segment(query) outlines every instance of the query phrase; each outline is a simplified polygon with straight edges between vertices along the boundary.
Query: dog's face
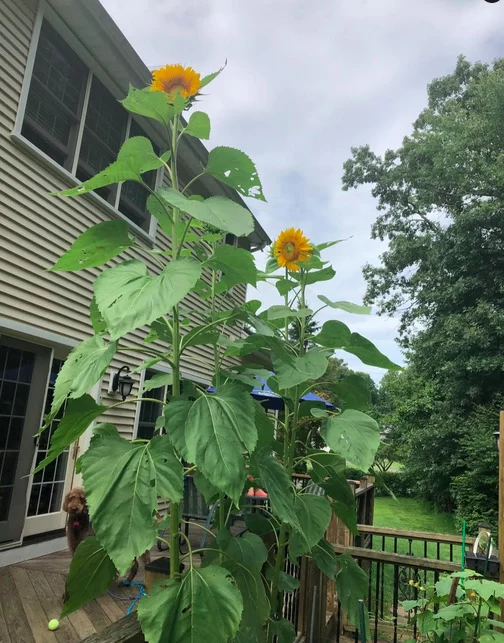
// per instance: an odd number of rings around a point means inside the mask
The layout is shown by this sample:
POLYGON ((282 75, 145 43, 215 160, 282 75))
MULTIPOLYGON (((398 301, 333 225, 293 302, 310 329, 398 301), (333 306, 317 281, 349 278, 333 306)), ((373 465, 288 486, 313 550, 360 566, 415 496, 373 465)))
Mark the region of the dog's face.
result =
POLYGON ((69 491, 65 497, 63 504, 63 511, 73 514, 81 514, 87 512, 87 508, 85 492, 82 488, 74 488, 69 491))

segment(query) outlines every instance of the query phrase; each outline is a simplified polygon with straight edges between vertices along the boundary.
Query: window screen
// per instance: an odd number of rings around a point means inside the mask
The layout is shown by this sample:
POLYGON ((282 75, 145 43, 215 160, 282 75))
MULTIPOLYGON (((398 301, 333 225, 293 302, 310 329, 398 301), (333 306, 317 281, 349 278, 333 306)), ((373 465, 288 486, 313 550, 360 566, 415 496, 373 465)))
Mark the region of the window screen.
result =
POLYGON ((88 72, 85 66, 70 48, 45 20, 42 25, 27 102, 22 134, 57 162, 69 169, 72 163, 86 80, 88 72))
MULTIPOLYGON (((148 401, 142 401, 140 404, 139 419, 138 426, 137 437, 143 439, 151 439, 154 435, 156 419, 162 414, 163 409, 162 404, 148 401)), ((165 392, 166 392, 165 387, 149 390, 147 396, 164 402, 165 392)), ((147 370, 145 374, 145 381, 147 381, 155 375, 155 371, 147 370)))

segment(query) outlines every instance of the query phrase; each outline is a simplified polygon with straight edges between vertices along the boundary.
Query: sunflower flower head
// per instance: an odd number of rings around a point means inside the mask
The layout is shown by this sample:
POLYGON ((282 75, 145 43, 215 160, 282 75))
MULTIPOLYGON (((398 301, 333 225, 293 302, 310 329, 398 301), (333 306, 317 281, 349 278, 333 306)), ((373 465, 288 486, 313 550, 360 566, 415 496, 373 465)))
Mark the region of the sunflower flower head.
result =
POLYGON ((189 99, 195 96, 201 87, 201 83, 200 74, 195 71, 192 67, 185 68, 181 65, 167 65, 156 70, 152 71, 152 82, 150 88, 153 91, 157 91, 164 92, 173 101, 178 94, 182 95, 185 99, 189 99))
POLYGON ((313 248, 308 239, 300 229, 290 228, 280 233, 274 245, 273 252, 279 265, 286 268, 291 271, 296 271, 300 270, 299 263, 308 259, 313 248))

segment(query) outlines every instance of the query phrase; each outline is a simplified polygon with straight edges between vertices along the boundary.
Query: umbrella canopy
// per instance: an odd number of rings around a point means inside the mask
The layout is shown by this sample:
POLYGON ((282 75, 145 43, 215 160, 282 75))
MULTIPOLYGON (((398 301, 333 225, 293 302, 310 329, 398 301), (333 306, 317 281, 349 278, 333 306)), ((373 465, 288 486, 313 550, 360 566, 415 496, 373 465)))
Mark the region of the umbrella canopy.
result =
MULTIPOLYGON (((255 377, 258 383, 249 394, 262 403, 264 407, 270 410, 282 410, 284 405, 282 398, 268 387, 267 381, 263 378, 256 376, 255 377)), ((334 408, 333 404, 309 391, 308 393, 301 397, 302 401, 323 403, 328 408, 334 408)), ((215 392, 215 387, 208 387, 208 392, 215 392)), ((271 373, 272 377, 275 373, 271 373)))

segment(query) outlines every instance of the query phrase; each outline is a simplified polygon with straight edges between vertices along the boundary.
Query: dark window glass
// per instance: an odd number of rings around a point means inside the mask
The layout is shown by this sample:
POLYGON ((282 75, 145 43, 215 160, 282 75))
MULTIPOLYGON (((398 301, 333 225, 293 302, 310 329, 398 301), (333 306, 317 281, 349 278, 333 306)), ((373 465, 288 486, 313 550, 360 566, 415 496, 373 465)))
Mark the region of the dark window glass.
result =
POLYGON ((42 25, 27 102, 22 134, 62 166, 70 168, 75 147, 75 139, 81 112, 83 97, 88 70, 66 43, 45 20, 42 25))
MULTIPOLYGON (((144 230, 148 230, 150 217, 147 211, 146 205, 149 194, 149 190, 136 181, 127 181, 122 184, 119 206, 119 210, 126 216, 144 230)), ((143 180, 151 189, 155 188, 157 170, 153 170, 142 175, 143 180)), ((130 138, 136 136, 142 136, 148 138, 146 134, 136 122, 132 120, 130 128, 130 138)), ((153 145, 155 153, 159 154, 158 148, 153 145)))
MULTIPOLYGON (((143 439, 151 439, 154 435, 156 419, 162 414, 162 406, 160 403, 143 401, 140 406, 138 428, 137 437, 143 439)), ((163 401, 165 397, 165 387, 154 389, 148 392, 148 397, 157 399, 163 401)), ((153 377, 155 372, 147 370, 145 374, 145 381, 147 381, 153 377)))
MULTIPOLYGON (((90 178, 107 167, 116 160, 117 155, 124 140, 127 121, 127 113, 121 105, 96 77, 93 77, 91 87, 78 163, 77 176, 79 180, 84 181, 90 178)), ((106 186, 95 191, 103 198, 111 203, 115 201, 117 186, 106 186)))

